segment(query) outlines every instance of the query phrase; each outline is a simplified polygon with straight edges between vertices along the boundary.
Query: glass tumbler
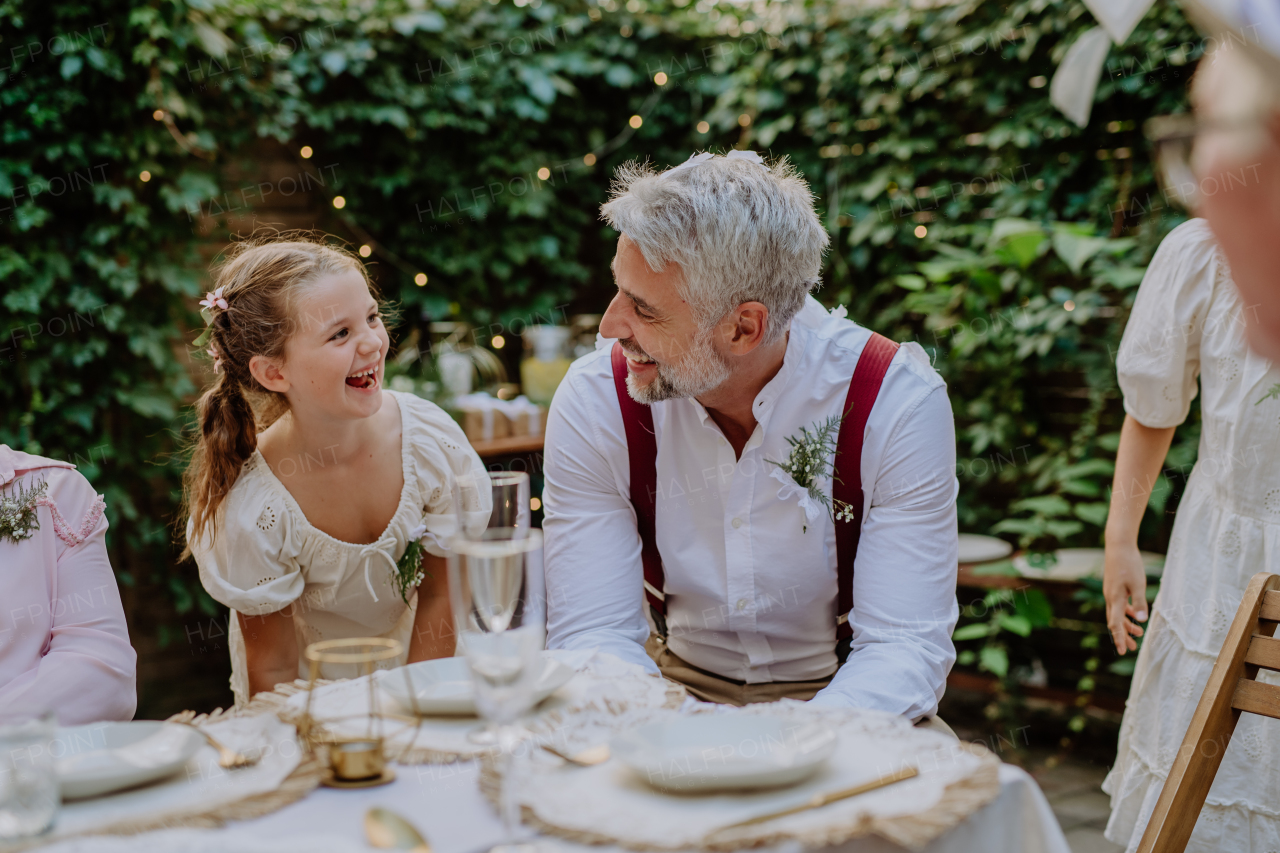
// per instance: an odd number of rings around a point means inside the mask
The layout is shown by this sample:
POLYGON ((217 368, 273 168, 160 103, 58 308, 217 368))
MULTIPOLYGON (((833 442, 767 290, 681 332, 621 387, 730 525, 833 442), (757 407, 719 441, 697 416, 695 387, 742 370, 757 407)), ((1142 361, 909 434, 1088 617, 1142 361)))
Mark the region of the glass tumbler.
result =
POLYGON ((0 715, 0 842, 29 838, 41 834, 53 826, 60 807, 60 793, 54 767, 52 747, 56 734, 56 720, 51 712, 23 715, 0 715))

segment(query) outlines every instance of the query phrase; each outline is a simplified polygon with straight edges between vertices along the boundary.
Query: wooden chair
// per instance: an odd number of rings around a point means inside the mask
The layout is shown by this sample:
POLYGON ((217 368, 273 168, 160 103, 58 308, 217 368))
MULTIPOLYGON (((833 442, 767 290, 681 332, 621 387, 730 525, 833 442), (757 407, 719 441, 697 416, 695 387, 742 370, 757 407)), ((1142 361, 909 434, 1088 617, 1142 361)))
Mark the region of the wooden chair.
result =
POLYGON ((1273 637, 1280 619, 1280 575, 1262 572, 1253 576, 1238 610, 1138 848, 1138 853, 1182 853, 1185 849, 1242 711, 1280 719, 1280 686, 1254 681, 1259 667, 1280 672, 1280 640, 1273 637))

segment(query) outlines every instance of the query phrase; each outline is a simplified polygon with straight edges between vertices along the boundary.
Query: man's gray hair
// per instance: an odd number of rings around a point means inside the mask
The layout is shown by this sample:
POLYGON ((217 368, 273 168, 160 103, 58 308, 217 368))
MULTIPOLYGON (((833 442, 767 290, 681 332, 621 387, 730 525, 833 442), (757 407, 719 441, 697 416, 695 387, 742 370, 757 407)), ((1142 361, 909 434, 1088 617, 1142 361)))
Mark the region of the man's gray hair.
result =
POLYGON ((703 329, 708 329, 743 302, 760 301, 769 311, 764 343, 782 339, 808 294, 820 284, 821 261, 829 239, 815 212, 813 195, 798 171, 784 157, 768 168, 751 160, 719 156, 660 173, 647 163, 629 162, 618 168, 609 202, 602 206, 602 218, 637 244, 650 268, 660 272, 669 261, 679 264, 683 272, 680 290, 703 329))

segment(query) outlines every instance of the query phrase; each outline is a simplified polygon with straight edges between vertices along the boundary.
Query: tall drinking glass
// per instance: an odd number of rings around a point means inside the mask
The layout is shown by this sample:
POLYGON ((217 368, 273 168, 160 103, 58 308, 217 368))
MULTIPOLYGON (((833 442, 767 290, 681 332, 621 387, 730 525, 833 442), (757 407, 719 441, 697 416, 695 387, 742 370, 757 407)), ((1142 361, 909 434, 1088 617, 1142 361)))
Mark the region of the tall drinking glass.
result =
POLYGON ((505 843, 494 849, 506 852, 527 848, 514 842, 519 823, 519 809, 511 782, 513 749, 520 739, 516 720, 532 708, 542 667, 541 652, 545 643, 545 597, 542 581, 542 531, 535 529, 491 528, 479 540, 456 539, 451 543, 448 561, 450 595, 459 643, 471 672, 479 714, 496 727, 500 767, 499 811, 505 828, 505 843))
POLYGON ((38 835, 49 829, 55 821, 60 806, 60 791, 55 773, 51 746, 56 734, 56 723, 51 713, 16 716, 0 715, 0 842, 13 841, 38 835))
POLYGON ((489 475, 492 489, 493 507, 488 527, 518 530, 529 530, 531 525, 530 486, 529 474, 523 472, 491 471, 489 475))

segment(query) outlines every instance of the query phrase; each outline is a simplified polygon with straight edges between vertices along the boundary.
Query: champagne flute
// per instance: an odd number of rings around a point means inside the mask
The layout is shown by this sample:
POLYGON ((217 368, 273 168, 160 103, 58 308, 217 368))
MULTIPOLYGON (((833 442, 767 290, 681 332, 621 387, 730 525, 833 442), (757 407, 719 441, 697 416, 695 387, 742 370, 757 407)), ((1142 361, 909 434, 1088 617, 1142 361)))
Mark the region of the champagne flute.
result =
POLYGON ((519 808, 511 778, 513 769, 512 752, 520 738, 516 720, 532 708, 542 668, 541 652, 545 644, 545 597, 542 581, 542 532, 536 529, 491 528, 479 539, 454 539, 448 557, 450 595, 458 639, 473 680, 477 708, 481 716, 496 727, 500 769, 499 813, 504 825, 505 842, 493 849, 505 853, 528 850, 530 846, 514 843, 519 821, 519 808))
MULTIPOLYGON (((492 494, 492 509, 488 524, 488 530, 506 530, 508 538, 523 538, 531 528, 530 487, 530 476, 525 472, 490 471, 489 475, 492 494)), ((490 746, 498 744, 496 728, 490 723, 476 728, 468 733, 468 741, 479 745, 490 746)), ((481 534, 477 531, 466 531, 471 539, 481 538, 481 534)), ((500 536, 504 534, 490 534, 500 536)))

